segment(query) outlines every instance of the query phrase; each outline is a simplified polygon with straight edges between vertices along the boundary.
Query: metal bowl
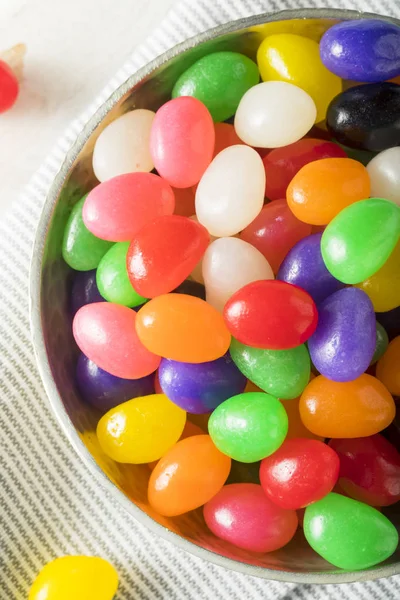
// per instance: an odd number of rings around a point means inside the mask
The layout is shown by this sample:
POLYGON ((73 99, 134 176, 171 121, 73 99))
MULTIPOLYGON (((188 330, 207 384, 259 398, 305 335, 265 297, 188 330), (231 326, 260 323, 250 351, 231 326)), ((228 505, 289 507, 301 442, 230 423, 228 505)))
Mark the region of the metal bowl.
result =
MULTIPOLYGON (((32 334, 39 370, 54 412, 75 450, 96 478, 133 517, 150 528, 154 533, 176 544, 181 548, 208 561, 252 576, 298 583, 335 583, 368 580, 400 573, 400 551, 383 564, 367 570, 352 572, 338 570, 320 557, 308 546, 300 530, 289 544, 281 550, 262 555, 258 555, 237 549, 212 535, 205 525, 200 509, 178 518, 164 518, 154 513, 147 502, 147 484, 150 472, 146 465, 120 465, 107 458, 100 450, 94 431, 100 414, 80 399, 74 384, 77 350, 71 334, 71 319, 68 301, 72 273, 61 257, 61 246, 64 227, 72 206, 97 183, 91 167, 91 158, 94 142, 106 125, 122 114, 134 108, 143 107, 155 110, 169 98, 172 87, 178 76, 196 60, 210 52, 224 49, 240 51, 253 59, 262 36, 269 32, 290 32, 303 34, 318 41, 325 30, 335 22, 348 19, 377 18, 372 14, 361 14, 355 11, 310 9, 260 15, 232 22, 204 32, 171 49, 133 75, 113 93, 86 125, 66 157, 53 183, 43 208, 35 239, 31 269, 30 293, 32 334)), ((252 481, 251 467, 236 465, 231 477, 233 481, 252 481)), ((397 20, 382 17, 388 21, 400 24, 397 20)))

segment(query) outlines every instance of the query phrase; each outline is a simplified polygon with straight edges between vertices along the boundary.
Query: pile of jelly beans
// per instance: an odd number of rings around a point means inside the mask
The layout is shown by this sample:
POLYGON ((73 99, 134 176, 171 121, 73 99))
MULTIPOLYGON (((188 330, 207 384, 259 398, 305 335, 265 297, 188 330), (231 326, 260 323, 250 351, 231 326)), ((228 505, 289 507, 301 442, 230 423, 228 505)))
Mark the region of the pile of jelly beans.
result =
POLYGON ((384 21, 363 19, 334 24, 319 41, 289 32, 266 35, 253 59, 234 51, 214 52, 196 61, 175 81, 170 99, 155 112, 140 107, 116 119, 101 132, 94 146, 93 169, 99 183, 72 208, 63 239, 63 258, 76 272, 71 295, 74 339, 81 352, 75 377, 82 399, 98 411, 97 437, 103 453, 118 463, 142 465, 148 477, 148 502, 154 512, 169 518, 200 508, 211 534, 249 552, 266 554, 303 535, 317 553, 336 567, 349 570, 366 569, 389 558, 397 548, 398 535, 387 508, 400 500, 400 455, 395 446, 395 398, 400 396, 400 81, 400 28, 384 21), (248 482, 235 475, 239 463, 253 463, 254 480, 248 482))

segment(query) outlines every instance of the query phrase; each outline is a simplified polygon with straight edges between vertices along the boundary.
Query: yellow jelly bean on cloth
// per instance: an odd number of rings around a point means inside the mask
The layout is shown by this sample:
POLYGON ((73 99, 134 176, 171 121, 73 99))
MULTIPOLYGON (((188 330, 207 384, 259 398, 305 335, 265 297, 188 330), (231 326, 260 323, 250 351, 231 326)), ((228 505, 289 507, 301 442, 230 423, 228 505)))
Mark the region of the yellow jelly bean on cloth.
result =
POLYGON ((118 587, 118 574, 112 565, 103 558, 83 556, 65 556, 56 559, 46 565, 38 575, 31 588, 28 600, 113 600, 118 587))

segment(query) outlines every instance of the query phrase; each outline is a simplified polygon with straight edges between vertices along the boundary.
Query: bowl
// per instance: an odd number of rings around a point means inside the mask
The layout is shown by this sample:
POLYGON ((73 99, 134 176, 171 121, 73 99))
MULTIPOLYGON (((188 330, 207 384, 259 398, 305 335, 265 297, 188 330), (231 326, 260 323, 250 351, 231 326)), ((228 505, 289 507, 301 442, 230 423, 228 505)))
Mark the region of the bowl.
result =
MULTIPOLYGON (((400 573, 400 550, 384 563, 370 569, 354 572, 341 571, 318 556, 307 544, 300 530, 289 544, 280 550, 262 555, 258 555, 238 549, 218 539, 207 529, 200 509, 179 517, 167 518, 156 515, 147 502, 147 484, 150 473, 147 465, 123 465, 115 463, 103 454, 97 442, 95 428, 101 414, 81 400, 73 382, 78 351, 72 337, 71 318, 68 301, 72 272, 62 259, 61 250, 63 231, 72 206, 97 183, 92 170, 91 157, 95 140, 107 124, 133 108, 157 109, 170 98, 171 89, 178 76, 199 58, 212 51, 235 50, 254 58, 260 41, 266 33, 299 33, 318 41, 326 29, 341 20, 378 17, 375 15, 343 10, 307 9, 260 15, 231 22, 206 31, 176 46, 141 69, 119 87, 88 122, 67 155, 50 189, 43 208, 34 243, 30 282, 31 326, 38 367, 53 410, 72 445, 99 482, 128 513, 158 535, 191 553, 215 564, 253 576, 296 583, 340 583, 374 579, 400 573)), ((229 481, 254 481, 254 469, 249 465, 236 464, 229 481)), ((391 518, 400 525, 399 515, 394 508, 391 518)), ((387 21, 400 25, 395 19, 380 17, 387 21)))

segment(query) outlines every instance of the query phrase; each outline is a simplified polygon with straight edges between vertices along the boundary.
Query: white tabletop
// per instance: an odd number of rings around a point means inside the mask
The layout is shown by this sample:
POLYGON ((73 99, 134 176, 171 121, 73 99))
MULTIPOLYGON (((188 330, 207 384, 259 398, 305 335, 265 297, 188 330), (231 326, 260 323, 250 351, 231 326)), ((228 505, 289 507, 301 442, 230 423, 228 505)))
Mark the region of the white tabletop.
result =
POLYGON ((0 115, 0 217, 16 198, 72 119, 82 112, 133 50, 159 23, 176 0, 0 0, 0 52, 20 42, 26 43, 27 49, 24 72, 19 99, 11 111, 0 115))

